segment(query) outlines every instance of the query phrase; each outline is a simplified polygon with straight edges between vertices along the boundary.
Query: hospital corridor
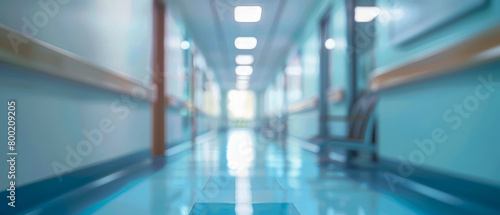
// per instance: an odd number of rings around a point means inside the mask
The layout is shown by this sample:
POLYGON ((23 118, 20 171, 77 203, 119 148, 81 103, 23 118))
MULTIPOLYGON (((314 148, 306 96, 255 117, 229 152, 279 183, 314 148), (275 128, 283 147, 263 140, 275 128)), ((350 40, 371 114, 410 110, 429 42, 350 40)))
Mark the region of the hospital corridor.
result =
POLYGON ((500 214, 500 1, 492 0, 91 0, 0 0, 0 127, 0 152, 4 160, 0 165, 0 214, 193 215, 357 215, 500 214))

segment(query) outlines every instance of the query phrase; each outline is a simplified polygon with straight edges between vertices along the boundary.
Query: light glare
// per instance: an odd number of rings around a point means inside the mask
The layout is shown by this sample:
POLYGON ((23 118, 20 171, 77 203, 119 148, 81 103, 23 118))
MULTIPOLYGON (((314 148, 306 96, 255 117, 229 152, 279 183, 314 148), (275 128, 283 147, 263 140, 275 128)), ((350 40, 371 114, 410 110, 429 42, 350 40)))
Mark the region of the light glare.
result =
POLYGON ((239 85, 248 85, 249 84, 249 80, 237 80, 236 84, 239 85))
POLYGON ((234 15, 235 21, 240 22, 256 22, 260 21, 262 12, 262 8, 259 6, 238 6, 234 8, 234 15))
POLYGON ((236 89, 241 90, 247 90, 249 86, 248 84, 237 84, 236 87, 236 89))
POLYGON ((329 50, 330 50, 334 49, 336 44, 334 39, 332 38, 328 38, 325 42, 325 48, 329 50))
POLYGON ((236 48, 238 49, 242 49, 247 50, 254 49, 257 45, 257 39, 254 37, 237 37, 234 42, 236 48))
POLYGON ((249 80, 250 78, 250 76, 246 76, 238 75, 237 78, 238 82, 240 80, 249 80))
POLYGON ((253 72, 253 68, 250 66, 237 66, 235 70, 235 72, 237 75, 246 76, 251 75, 253 72))
POLYGON ((235 59, 236 64, 241 65, 249 65, 253 63, 254 61, 254 57, 251 55, 237 55, 235 59))
POLYGON ((358 22, 370 22, 374 20, 380 13, 380 8, 376 7, 366 7, 360 6, 355 8, 355 21, 358 22))
POLYGON ((182 41, 180 45, 181 49, 186 50, 190 48, 190 43, 189 42, 184 40, 185 41, 182 41))

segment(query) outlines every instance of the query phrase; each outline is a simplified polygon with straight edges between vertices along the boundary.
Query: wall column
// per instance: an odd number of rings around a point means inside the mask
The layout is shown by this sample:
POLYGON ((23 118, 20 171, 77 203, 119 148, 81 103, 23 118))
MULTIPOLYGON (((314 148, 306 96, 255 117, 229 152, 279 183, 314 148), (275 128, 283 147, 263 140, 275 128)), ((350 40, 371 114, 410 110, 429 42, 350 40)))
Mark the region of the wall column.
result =
POLYGON ((159 0, 154 0, 153 3, 153 72, 153 78, 152 82, 154 87, 155 98, 152 104, 152 143, 151 150, 152 156, 163 156, 165 153, 165 130, 166 119, 165 114, 165 62, 165 50, 164 46, 165 34, 165 22, 166 8, 164 3, 159 0))
POLYGON ((191 100, 191 106, 192 104, 191 111, 191 126, 192 130, 191 135, 191 149, 194 150, 196 145, 197 127, 197 116, 198 112, 195 104, 196 102, 196 97, 195 99, 196 91, 196 72, 197 70, 194 64, 194 61, 195 51, 193 48, 193 52, 191 54, 192 58, 191 65, 191 77, 190 84, 191 90, 190 88, 191 94, 190 92, 191 100))

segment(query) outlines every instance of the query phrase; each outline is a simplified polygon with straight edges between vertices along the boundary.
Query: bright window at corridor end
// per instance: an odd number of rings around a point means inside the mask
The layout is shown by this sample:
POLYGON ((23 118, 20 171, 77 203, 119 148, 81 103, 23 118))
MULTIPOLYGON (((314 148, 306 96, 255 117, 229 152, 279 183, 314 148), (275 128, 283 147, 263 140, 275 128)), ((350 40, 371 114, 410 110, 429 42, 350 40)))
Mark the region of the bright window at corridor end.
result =
POLYGON ((250 120, 254 118, 255 106, 255 96, 253 92, 249 91, 232 90, 228 92, 228 104, 227 106, 229 119, 234 120, 250 120))

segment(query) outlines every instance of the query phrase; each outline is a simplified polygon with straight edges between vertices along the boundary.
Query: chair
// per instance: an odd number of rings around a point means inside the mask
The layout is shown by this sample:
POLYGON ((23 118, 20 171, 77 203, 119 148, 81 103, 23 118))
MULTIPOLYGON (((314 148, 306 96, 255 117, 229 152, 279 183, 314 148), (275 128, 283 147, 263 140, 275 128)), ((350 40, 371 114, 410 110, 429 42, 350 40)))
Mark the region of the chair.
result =
POLYGON ((328 138, 320 142, 319 162, 322 166, 330 163, 335 160, 339 161, 340 160, 350 164, 355 158, 376 160, 375 151, 375 134, 375 117, 373 113, 378 101, 378 96, 374 94, 368 94, 359 98, 353 105, 350 112, 350 115, 346 117, 329 117, 322 120, 335 121, 345 121, 349 122, 349 133, 347 138, 328 138))

